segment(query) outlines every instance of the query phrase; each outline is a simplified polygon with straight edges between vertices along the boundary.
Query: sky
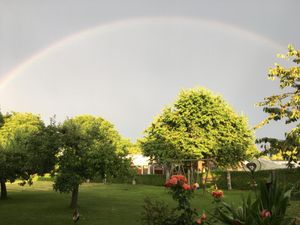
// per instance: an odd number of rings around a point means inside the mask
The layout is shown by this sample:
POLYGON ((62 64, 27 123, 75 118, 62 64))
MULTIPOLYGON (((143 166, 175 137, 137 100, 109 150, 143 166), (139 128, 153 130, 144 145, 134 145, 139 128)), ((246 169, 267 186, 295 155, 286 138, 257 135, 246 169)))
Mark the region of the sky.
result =
MULTIPOLYGON (((237 113, 247 116, 250 128, 259 123, 267 115, 255 105, 265 97, 278 92, 278 83, 267 80, 268 69, 281 60, 276 58, 276 53, 286 53, 288 43, 300 49, 300 29, 296 28, 300 17, 299 11, 300 1, 296 0, 259 1, 175 0, 113 0, 107 1, 97 0, 43 0, 0 0, 0 107, 2 112, 14 111, 39 113, 46 122, 55 114, 58 121, 80 114, 90 114, 103 117, 113 123, 122 135, 133 140, 142 136, 142 132, 161 111, 163 107, 171 104, 181 90, 185 88, 204 87, 224 97, 237 113)), ((283 137, 286 127, 283 123, 277 122, 256 131, 256 137, 283 137)))

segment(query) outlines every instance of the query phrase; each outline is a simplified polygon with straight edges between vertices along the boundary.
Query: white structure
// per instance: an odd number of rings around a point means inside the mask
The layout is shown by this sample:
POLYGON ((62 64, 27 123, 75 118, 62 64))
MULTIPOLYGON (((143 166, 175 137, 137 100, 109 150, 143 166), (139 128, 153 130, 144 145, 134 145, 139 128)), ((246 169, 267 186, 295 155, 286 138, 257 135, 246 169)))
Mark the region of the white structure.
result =
MULTIPOLYGON (((271 160, 264 158, 260 158, 253 161, 256 165, 257 163, 257 170, 270 170, 283 169, 287 168, 288 161, 279 161, 271 160)), ((299 167, 299 161, 297 164, 293 163, 294 167, 299 167)), ((244 164, 245 165, 248 163, 248 161, 244 162, 244 164)), ((244 169, 247 170, 249 169, 245 167, 247 166, 244 166, 244 169)))
POLYGON ((132 154, 128 155, 128 158, 131 158, 133 166, 137 167, 138 171, 138 174, 142 174, 140 175, 147 174, 163 174, 164 172, 163 167, 158 165, 154 163, 150 160, 150 157, 146 157, 141 154, 132 154))

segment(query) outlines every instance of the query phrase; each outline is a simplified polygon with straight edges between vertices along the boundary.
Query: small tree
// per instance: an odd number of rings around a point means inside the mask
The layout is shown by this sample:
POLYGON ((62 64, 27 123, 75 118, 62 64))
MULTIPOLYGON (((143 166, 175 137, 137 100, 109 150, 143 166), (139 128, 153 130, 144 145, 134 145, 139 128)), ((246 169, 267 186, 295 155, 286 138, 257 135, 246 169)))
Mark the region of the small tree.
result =
POLYGON ((54 190, 67 193, 72 192, 72 197, 70 207, 75 208, 77 207, 79 185, 88 179, 91 179, 98 175, 104 178, 111 175, 116 175, 119 173, 128 171, 129 165, 129 161, 123 157, 127 154, 125 146, 122 143, 120 136, 111 123, 99 117, 86 115, 82 116, 78 116, 67 120, 60 126, 60 131, 62 135, 62 141, 61 150, 59 154, 59 163, 56 172, 56 177, 54 186, 54 190))
POLYGON ((28 181, 32 184, 31 176, 35 174, 42 175, 49 172, 53 169, 56 160, 55 155, 58 148, 58 143, 56 137, 57 133, 55 130, 55 124, 53 123, 46 127, 40 117, 29 113, 14 113, 5 115, 2 121, 2 126, 0 129, 0 169, 1 191, 1 199, 7 198, 6 181, 14 182, 17 179, 22 179, 24 184, 28 181))
POLYGON ((165 162, 169 159, 180 159, 211 158, 218 162, 219 165, 223 166, 236 164, 247 157, 246 151, 253 146, 254 140, 253 134, 248 127, 246 117, 237 115, 227 103, 219 96, 215 95, 211 92, 202 88, 183 90, 179 95, 176 101, 170 106, 164 109, 163 111, 146 130, 144 138, 140 142, 141 146, 145 155, 150 156, 160 162, 165 162))
POLYGON ((296 50, 293 46, 289 45, 288 48, 288 53, 285 55, 279 55, 279 57, 296 64, 293 66, 286 67, 276 64, 274 68, 269 69, 269 79, 274 80, 278 79, 280 88, 282 89, 282 93, 264 98, 264 101, 258 104, 258 105, 263 107, 264 112, 270 115, 255 128, 258 128, 272 121, 284 120, 286 124, 294 123, 297 125, 293 129, 285 134, 285 139, 281 140, 274 138, 263 138, 258 140, 259 143, 266 143, 264 146, 266 150, 265 153, 270 153, 275 154, 281 152, 284 158, 288 159, 290 161, 288 162, 295 161, 295 163, 300 156, 300 124, 298 123, 300 116, 300 66, 299 68, 300 60, 300 50, 296 50))

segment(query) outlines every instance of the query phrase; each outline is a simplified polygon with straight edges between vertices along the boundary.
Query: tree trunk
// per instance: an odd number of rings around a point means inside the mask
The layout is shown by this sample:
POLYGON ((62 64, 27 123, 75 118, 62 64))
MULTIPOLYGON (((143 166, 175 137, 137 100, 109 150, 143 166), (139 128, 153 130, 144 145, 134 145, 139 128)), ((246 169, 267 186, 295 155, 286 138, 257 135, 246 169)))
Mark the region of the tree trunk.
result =
POLYGON ((74 209, 75 209, 77 208, 78 196, 79 185, 77 185, 77 186, 73 188, 72 193, 72 197, 70 207, 74 209))
POLYGON ((2 179, 1 180, 1 195, 0 199, 2 200, 7 199, 7 191, 6 184, 6 180, 2 179))

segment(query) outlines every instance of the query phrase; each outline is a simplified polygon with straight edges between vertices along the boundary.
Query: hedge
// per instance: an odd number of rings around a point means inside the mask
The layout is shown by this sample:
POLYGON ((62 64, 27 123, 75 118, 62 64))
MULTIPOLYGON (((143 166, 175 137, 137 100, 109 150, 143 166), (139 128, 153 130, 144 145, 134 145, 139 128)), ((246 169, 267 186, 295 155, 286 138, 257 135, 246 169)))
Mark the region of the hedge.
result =
MULTIPOLYGON (((234 189, 238 189, 243 190, 250 189, 250 183, 252 179, 251 174, 250 172, 242 171, 230 171, 232 188, 234 189)), ((280 183, 287 185, 294 184, 300 181, 300 168, 295 168, 297 169, 281 169, 275 170, 275 175, 280 183)), ((225 171, 218 171, 220 172, 215 172, 216 182, 216 183, 218 187, 223 189, 227 189, 227 172, 225 171)), ((272 170, 265 170, 261 171, 258 171, 254 173, 254 177, 256 182, 258 183, 267 181, 267 180, 272 172, 272 170)))
MULTIPOLYGON (((136 184, 150 185, 157 186, 163 186, 165 182, 165 175, 136 175, 135 178, 136 184)), ((122 177, 118 178, 108 178, 107 181, 109 183, 126 183, 131 184, 132 182, 132 178, 122 177)), ((54 177, 51 177, 50 175, 46 175, 44 176, 40 176, 36 179, 39 181, 54 181, 54 177)), ((99 177, 95 177, 95 178, 91 180, 91 182, 100 183, 104 182, 103 181, 103 178, 99 177)))
MULTIPOLYGON (((137 185, 138 184, 148 185, 159 186, 163 186, 165 182, 165 175, 136 175, 134 179, 135 179, 137 185)), ((126 178, 114 178, 110 180, 107 182, 118 183, 132 183, 132 179, 126 178)))
POLYGON ((165 175, 139 175, 135 177, 136 183, 139 184, 149 185, 158 186, 163 186, 165 183, 166 179, 165 175))
POLYGON ((54 181, 54 177, 50 176, 50 174, 46 174, 43 176, 38 176, 37 180, 40 181, 54 181))
MULTIPOLYGON (((251 176, 251 172, 241 171, 230 171, 231 175, 231 183, 233 189, 246 190, 250 189, 251 176)), ((280 183, 287 185, 295 184, 300 182, 300 167, 295 169, 280 169, 275 171, 276 176, 280 183)), ((165 182, 165 175, 136 175, 135 178, 136 184, 150 185, 157 186, 163 186, 165 182)), ((214 173, 215 177, 215 181, 218 187, 222 189, 227 189, 227 171, 215 171, 214 173)), ((255 172, 254 176, 257 183, 263 182, 267 180, 272 172, 272 170, 265 170, 263 171, 259 171, 255 172)), ((113 178, 106 181, 112 183, 127 183, 132 184, 132 178, 113 178)), ((53 178, 49 176, 39 177, 38 180, 49 181, 53 181, 53 178)), ((94 182, 101 182, 104 180, 100 178, 96 178, 91 181, 94 182)), ((211 184, 207 184, 208 188, 211 184)))

